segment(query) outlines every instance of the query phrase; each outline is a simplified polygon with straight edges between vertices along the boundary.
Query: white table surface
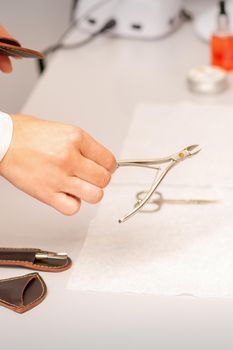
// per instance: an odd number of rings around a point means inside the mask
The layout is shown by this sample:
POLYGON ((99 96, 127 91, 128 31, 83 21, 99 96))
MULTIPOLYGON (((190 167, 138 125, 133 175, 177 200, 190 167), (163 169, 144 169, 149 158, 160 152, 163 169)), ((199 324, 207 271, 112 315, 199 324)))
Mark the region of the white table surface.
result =
MULTIPOLYGON (((173 102, 186 100, 201 103, 233 104, 233 85, 225 92, 213 97, 194 96, 188 91, 185 84, 185 77, 188 69, 208 62, 208 46, 195 37, 191 25, 185 25, 182 29, 164 40, 147 42, 100 38, 91 44, 77 51, 61 52, 55 54, 21 112, 49 119, 54 119, 79 125, 111 149, 118 156, 136 106, 139 102, 173 102)), ((82 293, 70 290, 66 287, 72 270, 57 274, 41 273, 48 287, 48 296, 42 304, 26 314, 19 315, 2 307, 0 312, 1 348, 5 350, 24 349, 57 349, 83 350, 90 349, 128 349, 233 349, 233 299, 202 299, 187 297, 159 297, 151 295, 141 295, 94 293, 82 293)), ((65 217, 23 194, 1 179, 0 183, 1 195, 1 218, 0 222, 1 246, 29 246, 68 252, 75 264, 79 263, 79 254, 86 235, 89 223, 95 212, 96 208, 84 205, 80 214, 75 217, 65 217)), ((1 268, 1 277, 5 278, 30 272, 22 269, 1 268)), ((73 37, 78 34, 74 32, 73 37)))

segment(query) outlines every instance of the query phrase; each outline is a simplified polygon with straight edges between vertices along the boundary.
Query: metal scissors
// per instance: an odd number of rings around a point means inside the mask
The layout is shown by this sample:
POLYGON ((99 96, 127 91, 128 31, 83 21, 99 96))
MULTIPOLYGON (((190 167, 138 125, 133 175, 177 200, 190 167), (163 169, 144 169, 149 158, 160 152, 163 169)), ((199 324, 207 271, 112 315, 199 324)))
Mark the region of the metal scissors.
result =
MULTIPOLYGON (((202 199, 174 199, 164 198, 162 194, 159 191, 155 191, 151 197, 147 202, 147 207, 146 205, 139 211, 147 213, 156 212, 160 211, 160 210, 164 204, 179 205, 206 205, 216 203, 220 202, 218 201, 220 200, 202 199)), ((147 193, 146 191, 141 191, 136 194, 136 201, 135 208, 142 201, 147 193)))
POLYGON ((149 190, 145 192, 145 196, 139 200, 137 202, 133 210, 132 210, 127 214, 120 219, 119 218, 119 223, 124 222, 131 217, 141 210, 150 199, 164 178, 167 174, 174 166, 187 159, 199 153, 201 149, 199 145, 192 145, 185 148, 179 152, 167 157, 162 158, 145 160, 146 159, 140 160, 120 160, 116 163, 118 163, 118 167, 127 166, 131 166, 144 167, 154 169, 159 173, 156 173, 156 177, 149 190), (163 171, 158 165, 166 163, 168 164, 163 171))

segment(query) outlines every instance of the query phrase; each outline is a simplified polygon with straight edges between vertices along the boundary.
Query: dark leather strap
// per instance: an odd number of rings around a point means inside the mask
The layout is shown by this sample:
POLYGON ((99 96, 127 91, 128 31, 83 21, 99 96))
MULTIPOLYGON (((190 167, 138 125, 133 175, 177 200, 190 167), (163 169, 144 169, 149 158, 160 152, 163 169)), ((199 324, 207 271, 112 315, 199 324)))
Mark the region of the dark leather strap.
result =
POLYGON ((10 35, 2 25, 0 25, 0 42, 4 43, 9 44, 20 47, 21 46, 19 42, 12 36, 10 35))
MULTIPOLYGON (((43 280, 38 273, 33 273, 27 275, 8 279, 0 280, 0 305, 8 308, 19 313, 22 313, 29 310, 39 304, 46 297, 46 286, 43 280)), ((0 247, 0 266, 18 266, 38 270, 50 272, 60 272, 70 268, 72 263, 70 258, 68 256, 52 252, 34 248, 10 248, 0 247)))
POLYGON ((43 280, 38 273, 33 273, 27 275, 6 279, 0 280, 0 305, 8 308, 18 313, 22 313, 31 309, 37 305, 42 302, 46 295, 47 291, 46 285, 43 280))
POLYGON ((43 54, 37 51, 22 47, 18 41, 8 33, 2 25, 0 25, 0 54, 14 57, 17 56, 28 58, 43 58, 43 54))
POLYGON ((71 259, 69 257, 62 259, 56 258, 56 253, 48 251, 44 251, 40 249, 30 248, 6 248, 0 247, 0 266, 18 266, 32 269, 37 270, 49 272, 60 272, 66 270, 71 267, 72 263, 71 259), (37 259, 36 254, 41 253, 49 258, 37 259))
POLYGON ((35 252, 39 250, 28 249, 24 249, 4 248, 0 248, 0 260, 15 260, 32 262, 32 264, 35 260, 35 252))

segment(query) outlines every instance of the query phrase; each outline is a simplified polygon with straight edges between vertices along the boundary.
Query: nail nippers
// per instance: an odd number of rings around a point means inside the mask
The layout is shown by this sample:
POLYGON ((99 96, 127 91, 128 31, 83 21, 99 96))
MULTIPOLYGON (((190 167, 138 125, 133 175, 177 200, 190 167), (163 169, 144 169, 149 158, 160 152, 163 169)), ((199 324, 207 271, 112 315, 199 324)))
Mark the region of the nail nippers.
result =
POLYGON ((120 219, 119 218, 119 223, 123 223, 137 213, 141 209, 142 209, 157 189, 160 184, 164 178, 168 173, 174 166, 191 157, 199 153, 201 149, 199 145, 192 145, 185 148, 179 152, 167 157, 155 159, 151 159, 147 160, 146 159, 138 160, 120 160, 116 163, 118 163, 118 167, 129 166, 144 167, 154 169, 156 170, 156 177, 149 190, 146 192, 144 197, 137 202, 133 210, 132 210, 127 214, 120 219), (168 164, 163 170, 158 166, 162 164, 168 164))

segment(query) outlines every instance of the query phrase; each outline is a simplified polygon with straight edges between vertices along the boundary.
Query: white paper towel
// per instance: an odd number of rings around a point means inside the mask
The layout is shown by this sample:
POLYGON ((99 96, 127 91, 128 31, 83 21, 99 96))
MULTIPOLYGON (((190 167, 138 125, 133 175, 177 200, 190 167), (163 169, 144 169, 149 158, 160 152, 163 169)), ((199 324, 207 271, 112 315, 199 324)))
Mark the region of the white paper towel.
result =
POLYGON ((158 213, 139 213, 124 224, 119 225, 116 220, 130 210, 135 202, 135 192, 148 188, 147 177, 138 172, 137 167, 129 175, 123 168, 118 170, 114 180, 109 188, 96 216, 90 226, 89 233, 82 252, 75 266, 69 282, 69 288, 80 290, 147 293, 162 295, 174 295, 187 294, 206 297, 220 297, 233 296, 233 161, 232 157, 233 143, 231 136, 233 128, 233 112, 232 108, 195 106, 184 104, 169 106, 141 106, 134 119, 122 153, 125 158, 148 158, 166 155, 193 143, 204 145, 203 155, 186 161, 171 172, 170 177, 161 188, 165 199, 222 199, 219 203, 204 205, 174 205, 165 203, 158 213))

